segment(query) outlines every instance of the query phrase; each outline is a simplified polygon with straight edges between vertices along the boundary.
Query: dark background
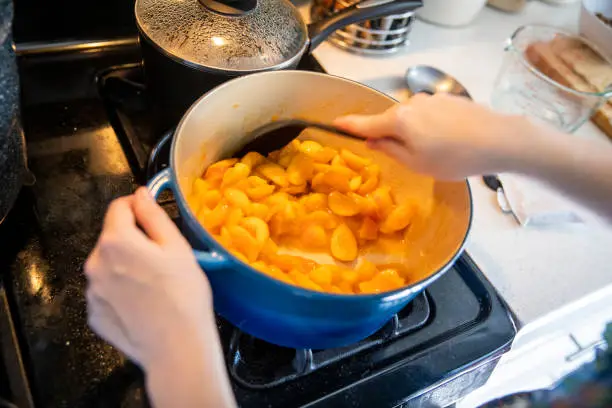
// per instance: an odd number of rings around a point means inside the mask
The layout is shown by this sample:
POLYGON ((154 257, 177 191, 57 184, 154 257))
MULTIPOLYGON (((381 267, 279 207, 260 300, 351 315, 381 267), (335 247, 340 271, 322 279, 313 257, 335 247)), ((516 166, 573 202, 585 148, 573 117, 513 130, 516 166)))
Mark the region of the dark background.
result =
POLYGON ((137 32, 134 19, 134 0, 13 0, 15 10, 14 29, 14 38, 16 43, 35 42, 44 42, 60 40, 106 39, 136 35, 137 32))

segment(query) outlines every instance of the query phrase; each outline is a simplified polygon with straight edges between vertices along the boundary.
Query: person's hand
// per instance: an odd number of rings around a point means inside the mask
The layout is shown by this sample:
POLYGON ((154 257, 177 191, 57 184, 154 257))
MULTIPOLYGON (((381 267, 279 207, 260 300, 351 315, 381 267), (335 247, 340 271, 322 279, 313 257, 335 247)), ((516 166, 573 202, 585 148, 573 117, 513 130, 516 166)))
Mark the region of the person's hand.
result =
POLYGON ((355 115, 338 118, 334 124, 344 129, 368 138, 368 145, 372 148, 388 154, 417 172, 428 174, 440 179, 459 179, 474 175, 505 170, 507 156, 514 154, 514 141, 528 137, 532 126, 523 118, 496 113, 465 98, 444 94, 429 95, 417 94, 405 103, 397 105, 378 115, 367 116, 355 115))
POLYGON ((140 188, 134 195, 123 197, 112 202, 107 213, 99 240, 85 265, 85 270, 89 284, 87 291, 88 321, 93 330, 110 343, 122 351, 131 359, 145 368, 155 360, 170 354, 169 350, 180 350, 187 336, 205 343, 206 331, 215 333, 211 291, 206 277, 197 264, 189 244, 162 208, 158 206, 145 188, 140 188))

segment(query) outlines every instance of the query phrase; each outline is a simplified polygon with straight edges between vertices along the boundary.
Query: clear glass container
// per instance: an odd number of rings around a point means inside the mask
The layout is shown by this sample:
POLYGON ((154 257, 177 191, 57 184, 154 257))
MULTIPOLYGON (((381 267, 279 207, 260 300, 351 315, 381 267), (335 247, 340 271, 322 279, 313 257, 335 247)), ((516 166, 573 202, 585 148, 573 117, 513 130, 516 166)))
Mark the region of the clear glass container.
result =
POLYGON ((525 115, 537 121, 546 123, 566 132, 573 132, 592 116, 595 111, 612 95, 612 84, 597 83, 597 68, 593 69, 593 81, 588 76, 586 59, 596 62, 599 66, 612 64, 598 53, 596 47, 581 38, 553 27, 531 25, 518 28, 508 41, 503 64, 495 83, 491 103, 494 109, 511 114, 525 115))

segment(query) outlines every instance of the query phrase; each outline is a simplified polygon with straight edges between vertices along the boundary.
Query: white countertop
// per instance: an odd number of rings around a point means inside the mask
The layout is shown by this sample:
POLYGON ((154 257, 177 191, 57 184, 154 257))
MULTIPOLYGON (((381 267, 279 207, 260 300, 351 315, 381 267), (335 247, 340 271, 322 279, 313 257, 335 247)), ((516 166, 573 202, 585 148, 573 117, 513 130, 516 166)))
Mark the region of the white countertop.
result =
MULTIPOLYGON (((612 299, 612 228, 595 219, 580 227, 539 229, 519 227, 511 216, 502 214, 497 205, 493 193, 485 187, 478 177, 471 180, 474 203, 474 221, 467 250, 515 313, 523 326, 560 310, 562 306, 583 305, 589 299, 612 299)), ((407 67, 419 64, 433 65, 456 76, 468 89, 476 101, 488 104, 494 80, 502 61, 504 41, 518 26, 528 23, 542 23, 576 30, 579 16, 579 4, 556 7, 533 1, 521 14, 508 14, 486 7, 472 25, 462 28, 445 28, 417 21, 410 35, 411 45, 395 55, 378 57, 352 54, 325 42, 313 53, 328 73, 359 81, 402 100, 407 96, 403 83, 403 75, 407 67)), ((577 132, 577 137, 605 137, 594 125, 588 123, 577 132)), ((308 6, 301 6, 303 14, 308 6)))

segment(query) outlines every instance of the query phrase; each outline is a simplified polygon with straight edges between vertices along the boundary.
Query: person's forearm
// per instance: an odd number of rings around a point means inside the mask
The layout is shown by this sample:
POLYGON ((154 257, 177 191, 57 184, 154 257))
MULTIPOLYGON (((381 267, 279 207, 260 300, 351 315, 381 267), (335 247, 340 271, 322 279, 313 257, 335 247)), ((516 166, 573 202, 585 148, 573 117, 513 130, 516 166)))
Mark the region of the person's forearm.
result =
POLYGON ((526 137, 517 137, 511 157, 506 167, 508 171, 524 174, 539 179, 612 221, 612 145, 609 141, 597 140, 588 140, 576 135, 565 134, 553 130, 536 127, 534 133, 526 137))
POLYGON ((235 406, 235 402, 228 378, 222 350, 219 341, 217 329, 213 316, 210 322, 206 323, 208 330, 200 335, 190 335, 186 333, 181 333, 179 341, 172 345, 175 351, 156 356, 150 366, 145 367, 147 390, 153 406, 157 408, 176 407, 194 408, 207 407, 222 408, 235 406))

